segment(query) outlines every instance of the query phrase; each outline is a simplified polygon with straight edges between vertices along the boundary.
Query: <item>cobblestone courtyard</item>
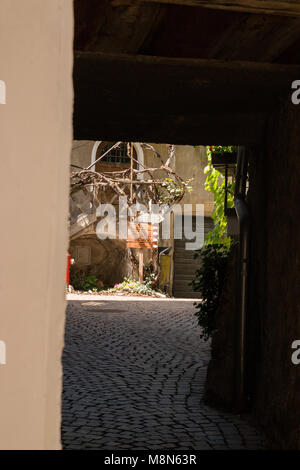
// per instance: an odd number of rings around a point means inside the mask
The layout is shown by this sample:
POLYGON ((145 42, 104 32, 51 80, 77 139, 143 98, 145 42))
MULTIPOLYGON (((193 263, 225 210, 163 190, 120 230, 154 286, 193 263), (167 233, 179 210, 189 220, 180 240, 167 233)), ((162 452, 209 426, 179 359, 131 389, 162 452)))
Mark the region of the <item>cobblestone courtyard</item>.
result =
POLYGON ((62 441, 65 449, 104 449, 108 450, 187 449, 193 450, 216 449, 263 449, 263 442, 259 432, 245 421, 233 415, 218 411, 204 404, 202 400, 207 365, 209 360, 209 345, 198 338, 200 331, 193 313, 193 300, 171 300, 70 295, 67 316, 65 346, 63 357, 64 377, 62 420, 62 441))

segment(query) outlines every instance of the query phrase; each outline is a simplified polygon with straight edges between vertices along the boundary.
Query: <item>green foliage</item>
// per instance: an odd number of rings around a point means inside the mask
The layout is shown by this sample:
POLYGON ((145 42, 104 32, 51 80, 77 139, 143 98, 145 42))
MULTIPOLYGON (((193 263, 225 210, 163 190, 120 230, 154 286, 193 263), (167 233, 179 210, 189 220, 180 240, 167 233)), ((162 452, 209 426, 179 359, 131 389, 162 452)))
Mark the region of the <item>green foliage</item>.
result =
MULTIPOLYGON (((231 149, 232 152, 236 147, 211 146, 207 148, 208 161, 208 165, 205 167, 204 172, 206 174, 205 189, 213 194, 214 198, 214 209, 212 214, 212 218, 214 222, 214 227, 206 236, 204 244, 206 245, 217 244, 217 245, 221 244, 229 249, 231 244, 231 239, 226 235, 227 223, 227 218, 224 213, 225 195, 225 177, 217 170, 212 165, 212 153, 214 149, 218 149, 218 153, 221 153, 221 149, 223 149, 222 153, 229 151, 224 149, 231 149)), ((234 182, 228 183, 227 188, 227 207, 230 208, 234 207, 234 182)))
POLYGON ((164 178, 163 182, 157 188, 159 199, 159 203, 164 204, 171 204, 175 201, 180 200, 184 194, 185 191, 191 192, 192 188, 190 185, 192 179, 188 179, 187 181, 179 181, 172 178, 164 178))
POLYGON ((195 256, 200 256, 202 262, 200 269, 196 271, 196 277, 192 282, 193 289, 200 293, 201 302, 195 304, 196 310, 195 314, 198 318, 198 322, 201 327, 201 338, 207 341, 211 336, 216 327, 216 312, 219 304, 224 282, 228 257, 230 252, 224 244, 218 245, 209 244, 197 252, 195 256))
POLYGON ((158 277, 156 273, 155 272, 151 272, 153 273, 148 274, 145 278, 143 282, 146 286, 152 289, 154 289, 157 284, 157 277, 158 277))
POLYGON ((237 146, 209 146, 208 148, 210 152, 216 154, 233 153, 237 152, 238 148, 237 146))
MULTIPOLYGON (((231 153, 237 151, 237 147, 230 146, 226 147, 222 146, 211 146, 207 148, 208 162, 204 172, 206 174, 205 189, 213 194, 214 198, 214 208, 212 216, 214 224, 214 228, 206 235, 203 248, 195 253, 196 257, 200 256, 202 262, 200 269, 196 271, 195 279, 192 282, 193 289, 200 293, 201 302, 195 303, 196 309, 195 314, 202 329, 201 337, 206 340, 210 338, 216 327, 216 315, 223 287, 225 277, 227 262, 229 256, 232 243, 232 239, 227 236, 227 218, 224 212, 225 206, 225 177, 217 169, 212 166, 212 153, 218 154, 231 153)), ((227 183, 227 207, 230 208, 234 207, 234 182, 227 183)))
POLYGON ((112 288, 107 290, 107 292, 112 293, 122 292, 125 293, 142 295, 153 296, 153 297, 157 296, 157 292, 152 288, 153 282, 153 276, 155 275, 151 275, 142 283, 140 283, 134 279, 130 277, 124 279, 122 283, 117 284, 112 288))
POLYGON ((72 285, 75 290, 86 291, 97 291, 99 290, 97 277, 95 275, 87 274, 86 274, 82 272, 78 272, 74 273, 71 273, 70 278, 70 284, 72 285))

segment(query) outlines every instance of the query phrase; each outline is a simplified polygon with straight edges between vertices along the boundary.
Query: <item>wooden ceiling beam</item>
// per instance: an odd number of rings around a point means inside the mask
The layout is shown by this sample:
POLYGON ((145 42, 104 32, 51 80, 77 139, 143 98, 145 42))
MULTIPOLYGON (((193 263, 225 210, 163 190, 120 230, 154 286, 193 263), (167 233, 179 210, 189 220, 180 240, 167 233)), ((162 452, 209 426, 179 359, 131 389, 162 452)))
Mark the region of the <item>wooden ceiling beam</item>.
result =
POLYGON ((292 81, 300 78, 300 67, 260 63, 233 61, 234 62, 199 59, 173 59, 156 57, 85 53, 75 53, 74 72, 74 89, 75 93, 74 114, 74 127, 75 139, 116 139, 128 140, 165 142, 178 143, 205 143, 210 141, 240 143, 253 143, 261 139, 264 123, 267 116, 282 99, 289 99, 292 81))
POLYGON ((218 9, 232 11, 238 11, 246 13, 267 14, 271 15, 290 16, 294 17, 296 16, 300 16, 300 4, 299 0, 232 0, 228 1, 224 0, 112 0, 112 5, 116 6, 123 5, 127 5, 141 3, 153 3, 176 4, 176 5, 200 7, 214 9, 218 9))
POLYGON ((89 120, 85 119, 85 114, 80 118, 76 112, 74 118, 74 139, 79 140, 131 141, 142 142, 169 143, 180 145, 252 145, 261 143, 263 139, 267 116, 260 114, 227 114, 216 116, 208 115, 203 113, 191 116, 185 115, 155 114, 122 113, 118 114, 106 111, 104 118, 95 112, 89 115, 89 120))

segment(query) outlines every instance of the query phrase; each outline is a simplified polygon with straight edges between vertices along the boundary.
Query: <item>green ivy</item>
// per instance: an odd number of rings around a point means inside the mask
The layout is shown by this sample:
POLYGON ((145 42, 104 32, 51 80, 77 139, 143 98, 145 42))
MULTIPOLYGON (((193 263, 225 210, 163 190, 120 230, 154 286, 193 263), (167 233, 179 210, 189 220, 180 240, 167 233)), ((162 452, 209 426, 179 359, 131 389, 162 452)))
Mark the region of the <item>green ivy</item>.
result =
POLYGON ((238 148, 237 146, 209 146, 208 149, 209 152, 216 154, 233 153, 237 152, 238 148))
POLYGON ((141 283, 131 277, 124 278, 123 283, 115 284, 113 288, 107 290, 107 292, 112 294, 116 293, 121 292, 129 294, 136 294, 155 297, 158 296, 158 291, 153 288, 154 273, 148 277, 141 283))
POLYGON ((200 293, 201 302, 194 304, 196 308, 195 314, 198 318, 198 322, 201 327, 201 332, 200 336, 206 341, 209 339, 216 328, 216 312, 218 308, 225 278, 227 262, 229 255, 229 251, 225 245, 213 245, 211 244, 206 246, 197 254, 201 259, 201 265, 200 269, 196 271, 196 277, 192 282, 193 289, 200 293))
MULTIPOLYGON (((213 194, 214 198, 214 208, 212 216, 214 224, 214 228, 206 235, 203 248, 195 252, 195 257, 201 257, 201 265, 200 269, 196 271, 195 279, 191 282, 194 291, 199 292, 201 298, 201 302, 195 304, 196 309, 195 314, 201 327, 201 336, 204 340, 208 340, 216 328, 216 314, 219 304, 225 278, 227 263, 232 243, 232 239, 227 236, 227 218, 224 212, 225 204, 225 178, 212 164, 212 153, 222 154, 237 151, 236 147, 211 146, 207 148, 208 164, 204 170, 206 175, 205 189, 213 194)), ((234 207, 234 182, 227 184, 227 208, 234 207)))
MULTIPOLYGON (((235 151, 236 147, 231 147, 212 146, 207 147, 208 165, 205 167, 204 172, 206 174, 205 189, 214 195, 214 209, 212 214, 212 218, 214 223, 214 228, 206 235, 204 243, 206 245, 214 244, 219 245, 223 245, 229 249, 231 245, 231 238, 227 236, 227 218, 224 212, 225 202, 225 177, 217 169, 212 166, 212 155, 217 147, 219 153, 221 153, 220 149, 224 149, 222 153, 230 151, 231 152, 235 151)), ((234 207, 234 182, 227 184, 227 207, 230 208, 234 207)))

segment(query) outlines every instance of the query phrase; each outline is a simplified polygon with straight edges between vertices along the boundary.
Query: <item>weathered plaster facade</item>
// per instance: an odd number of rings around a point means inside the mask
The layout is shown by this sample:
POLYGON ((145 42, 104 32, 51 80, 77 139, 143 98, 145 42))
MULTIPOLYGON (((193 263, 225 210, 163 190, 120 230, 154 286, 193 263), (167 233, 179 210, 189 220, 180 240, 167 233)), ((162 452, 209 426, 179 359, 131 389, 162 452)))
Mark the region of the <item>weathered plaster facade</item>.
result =
MULTIPOLYGON (((71 236, 70 249, 71 256, 75 259, 75 263, 71 268, 71 274, 81 271, 89 274, 93 274, 106 285, 111 286, 132 274, 137 275, 137 269, 128 253, 125 240, 99 240, 95 233, 96 222, 94 222, 83 231, 78 232, 75 236, 71 236), (90 259, 89 264, 82 264, 78 263, 77 249, 81 246, 90 248, 90 259)), ((180 204, 182 211, 184 204, 192 204, 190 214, 195 214, 197 204, 204 204, 204 213, 206 217, 210 217, 213 209, 213 196, 204 189, 205 179, 204 169, 207 163, 206 149, 202 146, 177 146, 175 148, 175 157, 172 166, 185 181, 192 180, 189 185, 193 188, 191 192, 187 191, 180 204)), ((98 144, 93 141, 74 141, 71 160, 71 164, 87 168, 95 159, 95 150, 98 144)), ((136 157, 147 167, 152 168, 158 167, 162 164, 152 150, 142 148, 139 144, 135 144, 136 157)), ((88 198, 82 191, 74 196, 84 210, 90 211, 88 198)), ((164 144, 151 144, 160 154, 164 163, 168 158, 168 147, 164 144)), ((160 240, 160 246, 174 246, 174 241, 171 236, 170 240, 160 240)), ((145 249, 144 258, 145 263, 151 259, 151 253, 145 249)), ((161 178, 165 177, 165 173, 161 172, 161 178)), ((76 167, 71 167, 72 171, 76 171, 76 167)), ((108 171, 109 166, 106 165, 105 170, 108 171)), ((71 204, 71 213, 74 206, 71 204)), ((71 226, 71 235, 73 231, 71 226)))

